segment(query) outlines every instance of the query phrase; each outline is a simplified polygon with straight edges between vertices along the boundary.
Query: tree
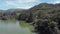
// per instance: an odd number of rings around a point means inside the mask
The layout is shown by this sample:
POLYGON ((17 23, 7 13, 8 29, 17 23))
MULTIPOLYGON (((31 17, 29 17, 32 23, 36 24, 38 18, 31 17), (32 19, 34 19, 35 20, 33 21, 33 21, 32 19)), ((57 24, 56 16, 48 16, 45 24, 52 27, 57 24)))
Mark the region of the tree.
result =
POLYGON ((36 22, 35 23, 36 27, 35 25, 35 31, 39 34, 57 34, 57 30, 54 28, 56 27, 54 23, 55 22, 51 22, 45 19, 46 20, 39 20, 36 22))
POLYGON ((33 14, 30 12, 29 16, 27 17, 26 22, 33 22, 33 14))

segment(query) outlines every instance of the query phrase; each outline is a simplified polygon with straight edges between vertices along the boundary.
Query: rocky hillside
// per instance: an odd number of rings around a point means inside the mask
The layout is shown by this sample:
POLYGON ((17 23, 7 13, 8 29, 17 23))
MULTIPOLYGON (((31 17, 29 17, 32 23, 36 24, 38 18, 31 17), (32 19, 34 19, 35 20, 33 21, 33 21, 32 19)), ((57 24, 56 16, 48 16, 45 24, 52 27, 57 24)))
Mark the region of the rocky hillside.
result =
POLYGON ((47 11, 56 9, 56 10, 60 9, 60 3, 58 4, 50 4, 46 3, 42 3, 40 4, 35 6, 29 9, 28 11, 33 12, 43 11, 47 11))

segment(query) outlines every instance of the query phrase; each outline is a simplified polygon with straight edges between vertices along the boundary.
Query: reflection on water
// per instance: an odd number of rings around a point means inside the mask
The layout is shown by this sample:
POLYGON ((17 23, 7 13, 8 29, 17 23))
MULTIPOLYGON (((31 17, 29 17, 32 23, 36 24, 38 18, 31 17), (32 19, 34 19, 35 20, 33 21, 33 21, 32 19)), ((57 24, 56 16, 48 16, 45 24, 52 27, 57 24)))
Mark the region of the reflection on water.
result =
POLYGON ((32 34, 31 30, 30 32, 31 28, 30 27, 32 26, 29 26, 26 24, 22 22, 20 24, 19 21, 13 21, 7 20, 9 21, 4 21, 0 20, 0 34, 32 34))

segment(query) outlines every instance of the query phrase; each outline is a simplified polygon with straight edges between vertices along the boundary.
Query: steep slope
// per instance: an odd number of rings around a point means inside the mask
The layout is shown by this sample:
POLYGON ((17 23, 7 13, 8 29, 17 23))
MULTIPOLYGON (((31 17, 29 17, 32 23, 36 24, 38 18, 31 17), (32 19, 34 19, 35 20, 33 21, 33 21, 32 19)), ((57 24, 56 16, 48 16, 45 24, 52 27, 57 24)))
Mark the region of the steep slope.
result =
POLYGON ((50 4, 46 3, 42 3, 40 4, 35 6, 29 9, 28 11, 33 12, 44 11, 48 11, 56 9, 59 9, 60 7, 60 3, 58 4, 50 4))

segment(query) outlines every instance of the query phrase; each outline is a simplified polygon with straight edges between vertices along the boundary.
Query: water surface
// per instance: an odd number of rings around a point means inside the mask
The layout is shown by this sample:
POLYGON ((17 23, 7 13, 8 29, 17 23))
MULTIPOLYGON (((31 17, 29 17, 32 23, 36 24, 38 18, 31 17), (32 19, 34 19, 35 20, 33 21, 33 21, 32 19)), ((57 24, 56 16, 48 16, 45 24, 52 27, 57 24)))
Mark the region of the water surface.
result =
POLYGON ((5 20, 7 21, 0 20, 0 34, 32 34, 31 29, 32 29, 31 26, 30 26, 27 24, 20 21, 12 20, 5 20))

